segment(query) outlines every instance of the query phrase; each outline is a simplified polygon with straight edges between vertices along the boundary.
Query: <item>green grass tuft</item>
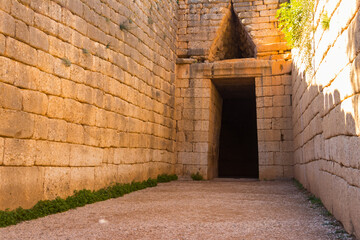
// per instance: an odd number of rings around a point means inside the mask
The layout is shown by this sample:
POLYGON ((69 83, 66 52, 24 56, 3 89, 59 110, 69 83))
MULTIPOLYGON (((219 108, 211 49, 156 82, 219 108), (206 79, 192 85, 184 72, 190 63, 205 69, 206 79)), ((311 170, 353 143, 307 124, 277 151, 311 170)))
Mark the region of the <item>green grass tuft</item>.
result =
POLYGON ((310 195, 308 198, 309 201, 313 204, 319 206, 323 206, 323 205, 320 199, 314 196, 315 195, 310 195))
POLYGON ((203 180, 203 176, 198 172, 196 174, 192 174, 191 177, 194 181, 199 181, 203 180))
POLYGON ((63 58, 61 59, 63 63, 66 67, 70 67, 72 63, 71 62, 70 60, 66 58, 63 58))
POLYGON ((16 224, 25 221, 35 219, 49 215, 62 212, 89 204, 113 198, 117 198, 134 191, 157 186, 157 183, 174 181, 178 179, 177 175, 172 175, 162 174, 157 177, 157 179, 150 179, 140 182, 133 182, 130 184, 120 184, 118 183, 112 186, 95 191, 87 190, 74 191, 73 195, 63 199, 59 197, 53 200, 42 200, 40 201, 30 209, 24 209, 20 207, 11 211, 8 210, 0 211, 0 227, 4 227, 16 224))
POLYGON ((305 190, 305 189, 301 183, 297 180, 294 178, 293 181, 295 186, 300 190, 305 190))
POLYGON ((171 181, 178 180, 178 176, 175 174, 171 175, 163 174, 162 175, 158 175, 157 180, 158 183, 162 183, 169 182, 171 181))

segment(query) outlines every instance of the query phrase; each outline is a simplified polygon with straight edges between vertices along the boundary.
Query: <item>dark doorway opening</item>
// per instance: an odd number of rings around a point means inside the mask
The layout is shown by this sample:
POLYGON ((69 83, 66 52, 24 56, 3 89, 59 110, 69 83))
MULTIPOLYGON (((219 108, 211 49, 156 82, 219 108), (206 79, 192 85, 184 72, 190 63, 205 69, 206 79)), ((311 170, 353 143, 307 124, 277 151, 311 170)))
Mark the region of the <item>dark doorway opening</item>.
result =
POLYGON ((215 80, 214 82, 218 89, 223 99, 222 116, 219 149, 219 160, 218 164, 219 168, 219 177, 246 178, 259 178, 258 155, 257 130, 256 110, 255 81, 253 78, 242 78, 244 79, 215 80))

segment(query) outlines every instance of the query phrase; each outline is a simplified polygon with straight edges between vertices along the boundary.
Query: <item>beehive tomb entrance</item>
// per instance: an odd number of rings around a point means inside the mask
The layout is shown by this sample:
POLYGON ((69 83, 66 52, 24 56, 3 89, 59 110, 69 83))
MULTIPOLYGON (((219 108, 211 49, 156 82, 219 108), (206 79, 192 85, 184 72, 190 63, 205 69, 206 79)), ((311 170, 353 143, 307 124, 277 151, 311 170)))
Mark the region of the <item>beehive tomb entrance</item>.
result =
POLYGON ((221 127, 219 145, 218 176, 221 177, 248 178, 259 178, 258 161, 258 148, 257 135, 256 112, 255 83, 255 78, 239 78, 237 79, 215 79, 213 81, 223 100, 221 118, 221 127))

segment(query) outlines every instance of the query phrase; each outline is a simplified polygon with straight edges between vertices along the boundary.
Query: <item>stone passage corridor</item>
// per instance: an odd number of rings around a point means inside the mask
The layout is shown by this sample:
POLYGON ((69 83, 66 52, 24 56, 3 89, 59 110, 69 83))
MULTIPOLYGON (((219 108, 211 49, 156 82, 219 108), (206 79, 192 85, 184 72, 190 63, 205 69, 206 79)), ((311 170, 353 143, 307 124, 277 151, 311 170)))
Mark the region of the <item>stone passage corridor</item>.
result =
POLYGON ((219 180, 201 182, 183 181, 161 184, 157 187, 135 192, 120 198, 97 203, 63 213, 5 228, 0 229, 0 239, 221 239, 270 240, 274 239, 295 240, 335 239, 334 229, 324 221, 324 217, 320 213, 319 209, 313 208, 305 196, 290 181, 274 181, 252 182, 217 179, 219 180))

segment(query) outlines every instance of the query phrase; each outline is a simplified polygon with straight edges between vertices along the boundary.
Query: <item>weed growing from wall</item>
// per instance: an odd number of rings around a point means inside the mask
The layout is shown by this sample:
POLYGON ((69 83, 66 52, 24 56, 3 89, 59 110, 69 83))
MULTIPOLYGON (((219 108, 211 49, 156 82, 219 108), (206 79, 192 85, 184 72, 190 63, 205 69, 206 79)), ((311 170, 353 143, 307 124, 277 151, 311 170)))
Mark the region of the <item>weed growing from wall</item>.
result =
POLYGON ((321 25, 323 29, 324 30, 328 30, 330 26, 330 18, 327 13, 323 13, 325 14, 322 14, 321 21, 321 25))
POLYGON ((83 55, 84 54, 86 55, 89 54, 89 52, 86 48, 82 48, 83 55))
POLYGON ((130 19, 127 19, 120 23, 119 26, 120 30, 130 30, 131 28, 130 29, 130 24, 134 23, 133 22, 132 19, 128 18, 130 19))
POLYGON ((66 58, 63 58, 61 59, 63 63, 66 67, 70 67, 72 63, 71 62, 70 60, 66 58))

